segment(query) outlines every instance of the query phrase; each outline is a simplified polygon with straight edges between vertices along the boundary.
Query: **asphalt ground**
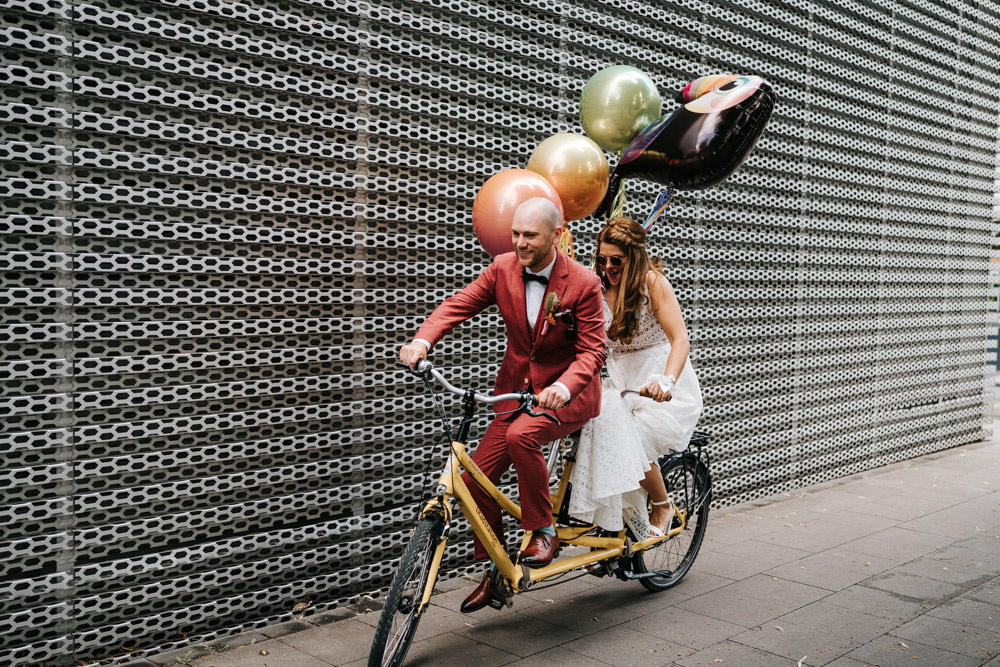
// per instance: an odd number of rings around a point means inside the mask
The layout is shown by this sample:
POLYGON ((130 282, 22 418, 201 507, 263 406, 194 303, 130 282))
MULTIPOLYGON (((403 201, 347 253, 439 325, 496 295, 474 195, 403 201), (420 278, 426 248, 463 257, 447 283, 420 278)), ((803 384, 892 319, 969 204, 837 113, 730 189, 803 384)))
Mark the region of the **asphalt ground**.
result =
MULTIPOLYGON (((513 608, 459 614, 459 604, 479 581, 463 578, 440 582, 407 657, 407 666, 668 665, 691 667, 831 665, 837 667, 930 665, 936 667, 1000 666, 1000 437, 710 513, 707 535, 692 570, 676 588, 652 594, 635 582, 585 576, 553 587, 516 596, 513 608)), ((154 656, 136 664, 206 667, 304 667, 365 665, 379 613, 377 609, 332 612, 154 656)))

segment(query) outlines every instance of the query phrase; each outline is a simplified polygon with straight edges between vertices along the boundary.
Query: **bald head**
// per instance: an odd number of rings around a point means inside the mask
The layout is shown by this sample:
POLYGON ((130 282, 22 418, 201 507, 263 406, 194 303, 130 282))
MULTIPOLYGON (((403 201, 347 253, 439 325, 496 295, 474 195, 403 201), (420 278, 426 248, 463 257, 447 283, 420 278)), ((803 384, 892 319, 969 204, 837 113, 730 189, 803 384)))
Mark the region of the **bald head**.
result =
POLYGON ((557 205, 542 196, 526 200, 516 208, 512 222, 512 243, 521 265, 536 272, 546 267, 556 256, 555 244, 561 236, 563 229, 562 217, 557 205))
POLYGON ((551 232, 562 225, 562 218, 558 207, 549 199, 542 197, 533 197, 520 204, 515 211, 513 220, 531 220, 543 224, 546 231, 551 232))

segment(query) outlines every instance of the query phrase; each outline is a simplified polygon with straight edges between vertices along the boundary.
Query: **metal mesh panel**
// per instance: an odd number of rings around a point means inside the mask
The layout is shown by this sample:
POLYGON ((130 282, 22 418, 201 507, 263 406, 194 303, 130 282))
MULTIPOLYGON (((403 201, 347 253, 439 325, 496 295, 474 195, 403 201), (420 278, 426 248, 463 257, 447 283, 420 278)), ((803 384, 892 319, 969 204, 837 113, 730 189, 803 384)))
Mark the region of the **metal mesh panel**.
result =
MULTIPOLYGON (((0 663, 55 664, 190 643, 286 619, 295 603, 310 600, 314 611, 349 603, 386 585, 406 538, 407 523, 444 451, 423 391, 392 364, 395 352, 437 302, 474 277, 488 261, 470 232, 469 215, 477 187, 496 170, 522 165, 542 138, 576 130, 579 93, 590 74, 610 64, 633 64, 652 75, 667 99, 691 78, 716 72, 759 73, 776 84, 781 101, 758 149, 728 184, 704 192, 679 194, 653 239, 682 302, 707 403, 702 427, 713 432, 716 485, 723 505, 759 497, 979 439, 983 433, 987 276, 997 148, 999 13, 987 3, 784 1, 757 0, 552 2, 378 1, 0 0, 3 10, 2 163, 2 468, 0 472, 0 663)), ((502 324, 492 311, 456 331, 434 354, 458 382, 488 388, 503 352, 502 324)), ((590 258, 598 220, 572 223, 580 258, 590 258)), ((641 217, 656 195, 652 185, 632 182, 628 211, 641 217)), ((469 559, 468 527, 460 523, 450 565, 460 569, 469 559)))

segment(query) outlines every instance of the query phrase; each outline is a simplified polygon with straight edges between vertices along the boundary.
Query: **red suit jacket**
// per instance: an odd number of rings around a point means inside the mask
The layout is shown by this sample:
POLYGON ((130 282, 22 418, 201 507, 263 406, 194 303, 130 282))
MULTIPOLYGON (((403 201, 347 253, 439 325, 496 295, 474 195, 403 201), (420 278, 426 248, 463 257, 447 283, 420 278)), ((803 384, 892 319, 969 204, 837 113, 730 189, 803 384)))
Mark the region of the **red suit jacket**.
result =
MULTIPOLYGON (((560 301, 556 312, 569 310, 576 319, 577 340, 572 343, 566 336, 567 326, 557 319, 555 324, 549 324, 544 334, 544 297, 534 330, 528 325, 522 268, 514 252, 500 255, 467 287, 445 300, 424 322, 416 336, 435 345, 447 331, 495 303, 499 308, 507 329, 507 348, 495 384, 495 393, 506 393, 530 387, 536 393, 559 381, 572 393, 570 401, 554 413, 561 420, 567 422, 584 421, 595 417, 600 413, 601 391, 600 369, 606 358, 606 340, 600 281, 596 274, 558 252, 545 295, 555 291, 560 301)), ((505 402, 494 405, 495 412, 513 410, 517 404, 505 402)))

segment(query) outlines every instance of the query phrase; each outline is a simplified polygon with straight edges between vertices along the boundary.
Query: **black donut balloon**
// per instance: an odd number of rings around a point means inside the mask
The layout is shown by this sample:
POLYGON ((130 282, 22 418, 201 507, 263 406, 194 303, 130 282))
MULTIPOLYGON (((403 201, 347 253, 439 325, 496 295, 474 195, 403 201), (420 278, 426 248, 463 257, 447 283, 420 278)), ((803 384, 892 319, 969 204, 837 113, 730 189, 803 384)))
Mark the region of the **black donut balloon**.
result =
MULTIPOLYGON (((612 173, 607 195, 598 215, 607 213, 623 178, 642 178, 676 189, 704 189, 725 181, 743 162, 756 144, 772 114, 776 99, 772 86, 763 78, 756 76, 718 76, 703 79, 717 79, 724 82, 649 124, 628 145, 612 173)), ((683 89, 688 92, 700 79, 683 89)))

